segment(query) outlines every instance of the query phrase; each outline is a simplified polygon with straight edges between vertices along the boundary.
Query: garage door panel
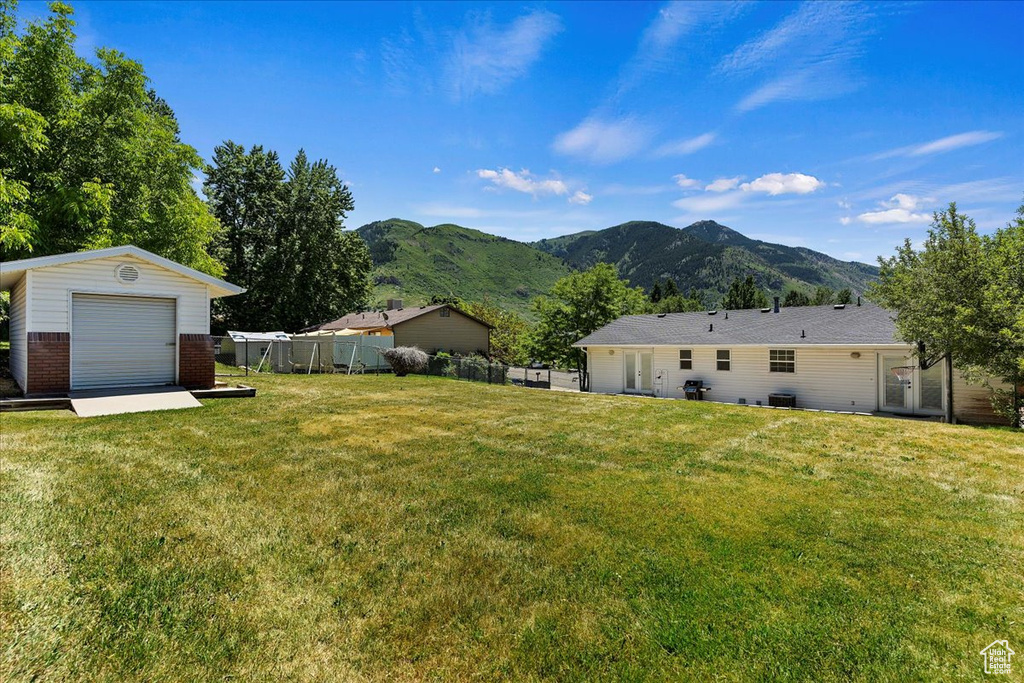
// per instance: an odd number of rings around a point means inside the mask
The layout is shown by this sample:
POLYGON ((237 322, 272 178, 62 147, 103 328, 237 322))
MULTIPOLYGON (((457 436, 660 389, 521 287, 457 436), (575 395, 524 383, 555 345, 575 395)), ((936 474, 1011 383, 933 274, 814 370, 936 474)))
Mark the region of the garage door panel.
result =
POLYGON ((75 294, 72 303, 72 389, 79 389, 123 386, 173 384, 175 380, 176 352, 176 303, 175 299, 75 294))

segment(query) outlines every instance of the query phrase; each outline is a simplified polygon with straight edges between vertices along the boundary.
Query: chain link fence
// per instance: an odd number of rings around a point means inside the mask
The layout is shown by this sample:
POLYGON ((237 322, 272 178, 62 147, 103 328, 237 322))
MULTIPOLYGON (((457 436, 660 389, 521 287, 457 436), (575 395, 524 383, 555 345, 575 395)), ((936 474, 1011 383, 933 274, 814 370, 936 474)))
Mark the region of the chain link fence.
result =
MULTIPOLYGON (((378 350, 394 347, 393 336, 283 335, 279 338, 271 338, 272 333, 247 336, 238 333, 227 336, 213 336, 217 376, 234 377, 268 373, 285 374, 339 373, 344 374, 391 373, 391 367, 378 350)), ((440 354, 429 356, 427 367, 418 374, 494 384, 506 384, 511 382, 509 367, 480 356, 459 357, 440 354)))

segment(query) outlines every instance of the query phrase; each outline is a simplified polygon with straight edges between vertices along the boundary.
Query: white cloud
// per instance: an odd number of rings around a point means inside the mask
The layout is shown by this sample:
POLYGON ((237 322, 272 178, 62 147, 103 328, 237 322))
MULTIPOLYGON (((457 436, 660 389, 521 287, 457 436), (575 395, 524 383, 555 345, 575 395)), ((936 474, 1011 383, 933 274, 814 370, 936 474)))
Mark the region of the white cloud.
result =
POLYGON ((882 152, 871 157, 875 161, 899 156, 912 157, 928 155, 947 152, 965 147, 979 145, 1002 137, 1004 133, 997 131, 976 130, 953 135, 920 144, 902 147, 882 152))
POLYGON ((920 223, 927 223, 931 221, 931 216, 927 214, 914 213, 906 209, 898 208, 863 213, 857 216, 857 220, 863 223, 869 224, 920 223))
POLYGON ((920 197, 903 193, 897 193, 887 202, 882 203, 889 207, 910 210, 918 208, 922 201, 920 197))
POLYGON ((837 201, 837 206, 845 210, 849 210, 852 206, 846 199, 837 201))
POLYGON ((540 57, 543 50, 562 29, 561 19, 551 12, 539 10, 519 17, 506 27, 495 27, 486 19, 481 19, 472 26, 455 36, 445 68, 445 83, 453 99, 461 100, 479 93, 489 94, 497 92, 524 75, 540 57))
POLYGON ((438 174, 442 172, 441 171, 440 167, 436 166, 435 166, 432 171, 434 174, 438 174))
POLYGON ((709 132, 692 138, 671 141, 663 145, 655 152, 655 156, 659 157, 689 155, 707 147, 715 142, 717 135, 713 132, 709 132))
POLYGON ((778 173, 770 173, 762 176, 749 183, 745 183, 739 187, 744 191, 755 192, 764 192, 772 196, 783 194, 807 194, 824 187, 825 183, 814 177, 805 174, 797 173, 784 174, 778 173))
POLYGON ((507 168, 500 168, 496 170, 486 169, 480 169, 476 171, 478 177, 490 181, 496 186, 522 192, 536 197, 540 195, 566 195, 569 191, 568 186, 560 179, 535 180, 529 171, 524 169, 517 173, 507 168))
POLYGON ((562 154, 582 158, 600 164, 612 163, 634 155, 646 146, 651 136, 650 129, 631 118, 607 121, 589 117, 573 129, 559 134, 556 138, 553 145, 554 150, 562 154))
POLYGON ((721 178, 717 179, 705 187, 705 191, 716 192, 720 193, 735 189, 739 186, 740 177, 738 176, 731 178, 721 178))
POLYGON ((695 179, 689 178, 683 174, 678 174, 672 177, 673 179, 679 187, 686 189, 692 189, 700 186, 700 181, 695 179))
POLYGON ((567 200, 570 204, 587 205, 593 200, 593 196, 582 191, 577 191, 567 200))
POLYGON ((740 191, 733 191, 715 195, 700 195, 682 198, 671 203, 674 207, 686 210, 692 214, 697 213, 707 214, 735 207, 744 201, 746 194, 740 191))
POLYGON ((852 220, 852 218, 848 216, 844 216, 839 219, 840 224, 845 226, 850 224, 852 220))

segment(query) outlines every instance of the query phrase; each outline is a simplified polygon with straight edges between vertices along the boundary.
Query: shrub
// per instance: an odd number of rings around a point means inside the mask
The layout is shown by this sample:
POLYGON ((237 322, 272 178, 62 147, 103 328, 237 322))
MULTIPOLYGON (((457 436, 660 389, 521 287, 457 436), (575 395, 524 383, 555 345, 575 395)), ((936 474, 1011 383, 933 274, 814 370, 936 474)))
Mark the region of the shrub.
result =
POLYGON ((385 359, 391 366, 396 376, 400 377, 408 374, 422 371, 428 365, 428 357, 426 353, 418 348, 414 347, 398 347, 379 351, 385 359))

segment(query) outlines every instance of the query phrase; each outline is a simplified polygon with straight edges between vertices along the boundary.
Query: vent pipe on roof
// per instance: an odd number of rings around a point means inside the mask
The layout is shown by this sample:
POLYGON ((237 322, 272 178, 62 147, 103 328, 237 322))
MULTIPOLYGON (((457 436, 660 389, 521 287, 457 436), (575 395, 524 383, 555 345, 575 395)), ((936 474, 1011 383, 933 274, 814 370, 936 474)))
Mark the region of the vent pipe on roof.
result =
POLYGON ((857 306, 860 307, 861 305, 861 297, 862 296, 858 295, 857 300, 857 306))
POLYGON ((805 338, 806 337, 805 330, 802 330, 801 333, 801 338, 805 338))
POLYGON ((780 297, 775 295, 774 300, 774 313, 779 313, 780 309, 780 297))
POLYGON ((709 332, 713 332, 713 324, 712 322, 709 326, 709 332))

